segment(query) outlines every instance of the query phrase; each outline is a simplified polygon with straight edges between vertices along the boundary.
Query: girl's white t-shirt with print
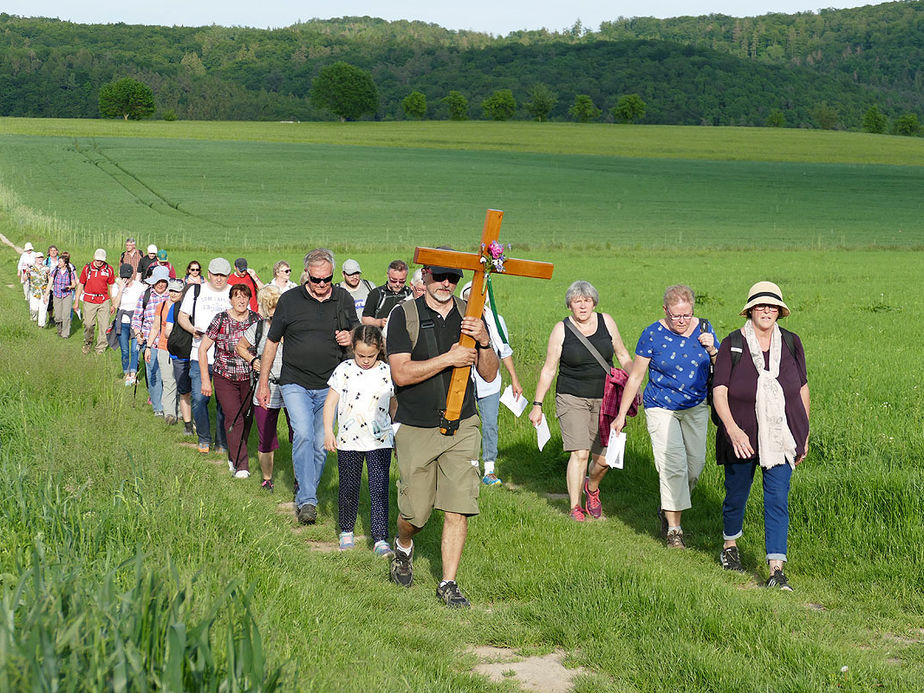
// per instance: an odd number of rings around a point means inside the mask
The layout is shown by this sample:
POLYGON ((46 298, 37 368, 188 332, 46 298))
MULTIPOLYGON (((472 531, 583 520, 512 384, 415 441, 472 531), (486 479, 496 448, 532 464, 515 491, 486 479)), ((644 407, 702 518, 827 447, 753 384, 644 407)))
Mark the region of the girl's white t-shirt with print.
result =
POLYGON ((361 369, 352 358, 337 366, 328 381, 328 385, 339 394, 338 417, 337 448, 342 450, 363 451, 394 447, 392 424, 389 412, 390 401, 394 394, 394 387, 388 365, 380 361, 368 369, 361 369))

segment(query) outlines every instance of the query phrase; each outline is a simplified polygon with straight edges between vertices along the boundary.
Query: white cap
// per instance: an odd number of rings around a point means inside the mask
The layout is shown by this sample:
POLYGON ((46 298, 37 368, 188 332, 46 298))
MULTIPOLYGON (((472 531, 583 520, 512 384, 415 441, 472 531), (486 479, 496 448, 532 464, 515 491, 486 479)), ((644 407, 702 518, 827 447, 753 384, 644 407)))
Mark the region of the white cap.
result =
POLYGON ((24 251, 32 251, 34 248, 32 243, 30 242, 26 242, 24 246, 24 251))
POLYGON ((349 275, 359 273, 362 271, 359 263, 354 259, 347 259, 342 266, 342 272, 349 275))
POLYGON ((152 272, 151 276, 146 280, 148 284, 152 286, 161 281, 169 282, 169 271, 167 267, 163 266, 156 266, 152 272))
POLYGON ((107 257, 105 249, 100 248, 95 251, 94 256, 94 260, 101 261, 105 262, 107 257))
POLYGON ((157 245, 151 244, 147 247, 147 253, 150 254, 156 254, 158 251, 157 245))

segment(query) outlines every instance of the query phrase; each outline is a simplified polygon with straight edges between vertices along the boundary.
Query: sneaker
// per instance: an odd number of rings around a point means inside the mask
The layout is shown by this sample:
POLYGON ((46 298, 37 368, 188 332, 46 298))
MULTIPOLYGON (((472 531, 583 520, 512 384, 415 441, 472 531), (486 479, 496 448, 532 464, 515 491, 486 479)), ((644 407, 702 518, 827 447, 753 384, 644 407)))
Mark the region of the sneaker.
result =
POLYGON ((353 549, 355 545, 354 536, 354 532, 341 532, 339 535, 339 550, 343 551, 353 549))
POLYGON ((657 513, 659 519, 660 525, 660 534, 662 539, 666 539, 668 534, 669 524, 667 519, 666 514, 662 508, 658 508, 657 513))
POLYGON ((177 422, 177 417, 173 415, 165 415, 165 423, 168 425, 175 425, 177 422))
POLYGON ((437 588, 436 593, 437 597, 443 601, 449 608, 468 608, 472 605, 462 594, 456 582, 451 579, 440 584, 437 588))
POLYGON ((300 524, 314 524, 317 520, 317 510, 315 505, 309 503, 305 503, 297 509, 296 515, 297 519, 300 524))
POLYGON ((590 492, 588 484, 590 478, 585 478, 584 488, 585 498, 585 512, 595 519, 603 519, 602 504, 600 500, 600 494, 599 487, 596 491, 590 492))
POLYGON ((392 581, 401 586, 409 588, 412 584, 413 574, 412 562, 414 549, 413 544, 408 554, 401 550, 396 542, 394 554, 391 561, 390 574, 392 581))
POLYGON ((781 568, 776 568, 766 583, 766 588, 777 588, 783 591, 793 592, 793 588, 789 584, 787 579, 781 568))
POLYGON ((130 387, 134 384, 132 379, 131 376, 126 375, 124 381, 124 386, 126 387, 130 387))
POLYGON ((238 470, 233 474, 233 478, 238 479, 245 479, 249 478, 250 474, 249 470, 238 470))
POLYGON ((91 345, 89 344, 84 344, 82 348, 82 353, 85 355, 89 354, 89 353, 91 349, 91 345))
POLYGON ((235 474, 236 469, 235 466, 234 462, 228 458, 227 463, 229 467, 229 471, 232 475, 235 474))
POLYGON ((274 484, 272 479, 264 479, 261 484, 261 489, 270 492, 274 492, 274 484))
POLYGON ((576 506, 570 510, 570 516, 574 521, 581 522, 585 522, 585 514, 583 509, 577 506, 576 506))
POLYGON ((374 555, 386 558, 390 558, 394 556, 394 552, 386 540, 380 540, 374 543, 373 549, 374 555))
POLYGON ((733 571, 744 572, 744 569, 741 563, 739 553, 736 546, 731 546, 726 548, 723 548, 720 554, 720 563, 723 569, 733 571))
POLYGON ((686 549, 682 530, 673 530, 668 533, 666 539, 666 546, 670 548, 686 549))
POLYGON ((213 452, 218 455, 227 455, 229 451, 226 447, 222 446, 216 446, 213 448, 213 452))
POLYGON ((164 412, 162 411, 154 411, 154 416, 157 418, 165 418, 164 412))
POLYGON ((486 474, 482 479, 482 483, 488 486, 499 485, 503 482, 493 473, 490 474, 486 474))
POLYGON ((210 450, 210 445, 207 443, 203 443, 199 442, 197 446, 198 452, 204 454, 208 454, 210 450))
POLYGON ((190 421, 188 422, 184 422, 184 431, 183 436, 190 436, 194 435, 193 426, 192 422, 190 421))

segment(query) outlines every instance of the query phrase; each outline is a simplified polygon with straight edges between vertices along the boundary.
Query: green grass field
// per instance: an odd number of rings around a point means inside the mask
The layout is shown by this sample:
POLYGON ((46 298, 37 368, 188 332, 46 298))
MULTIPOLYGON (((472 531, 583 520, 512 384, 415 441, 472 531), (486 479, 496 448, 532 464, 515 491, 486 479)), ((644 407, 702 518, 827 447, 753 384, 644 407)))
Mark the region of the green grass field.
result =
MULTIPOLYGON (((260 651, 271 668, 282 666, 283 687, 304 690, 516 690, 471 673, 478 644, 509 647, 526 656, 564 649, 568 667, 582 667, 576 691, 718 691, 919 690, 924 688, 924 471, 924 407, 918 383, 921 244, 921 166, 855 162, 771 163, 730 161, 740 133, 727 128, 726 154, 701 161, 560 154, 551 140, 548 152, 444 151, 434 146, 382 147, 400 128, 382 124, 365 148, 334 143, 235 142, 230 132, 260 133, 257 124, 214 125, 215 140, 121 139, 87 131, 87 122, 31 125, 55 128, 45 137, 21 133, 2 138, 0 231, 17 242, 45 244, 71 232, 65 245, 85 256, 101 240, 114 253, 127 233, 167 245, 175 264, 243 251, 262 274, 281 256, 296 264, 302 252, 322 241, 357 259, 375 280, 391 257, 410 257, 414 243, 449 239, 460 248, 476 240, 486 206, 506 209, 502 236, 529 256, 556 262, 551 282, 499 277, 495 285, 527 394, 533 390, 551 325, 565 315, 563 292, 574 278, 592 280, 630 347, 657 315, 664 286, 686 281, 698 291, 697 314, 710 318, 721 336, 740 324, 737 312, 751 283, 765 277, 780 283, 793 313, 786 323, 806 344, 812 397, 812 449, 792 481, 789 577, 798 591, 784 595, 754 588, 765 575, 759 484, 755 484, 740 545, 749 575, 726 575, 720 569, 722 477, 709 462, 684 522, 691 550, 677 554, 662 547, 656 528, 657 483, 643 420, 630 423, 627 469, 609 473, 601 488, 607 521, 579 527, 566 518, 566 504, 546 495, 565 492, 564 455, 557 434, 540 454, 527 421, 502 412, 500 476, 517 488, 484 489, 463 559, 460 582, 475 608, 450 614, 432 596, 439 576, 439 520, 418 540, 414 589, 405 592, 387 582, 387 567, 364 548, 346 555, 316 549, 336 540, 336 462, 332 456, 322 482, 320 525, 299 531, 280 504, 292 499, 288 444, 278 454, 276 497, 260 496, 257 481, 232 482, 220 460, 204 461, 119 385, 117 355, 82 357, 77 338, 66 343, 30 326, 8 248, 0 272, 0 481, 8 490, 0 502, 0 690, 31 689, 34 681, 63 681, 76 691, 169 679, 171 655, 179 646, 157 648, 158 636, 203 626, 215 608, 212 647, 186 651, 213 657, 217 672, 259 670, 260 651), (149 592, 180 605, 158 621, 149 592), (886 241, 863 236, 872 223, 894 225, 886 241), (560 201, 560 210, 538 209, 536 189, 560 201), (400 227, 393 219, 419 207, 418 225, 400 227), (625 199, 637 222, 615 216, 617 198, 625 199), (104 154, 120 165, 87 162, 104 154), (795 201, 773 209, 776 194, 795 201), (177 219, 177 211, 196 213, 196 221, 177 219), (256 626, 263 648, 251 647, 256 626)), ((723 146, 715 130, 689 128, 689 138, 723 146)), ((356 530, 368 534, 366 500, 356 530)), ((843 156, 860 141, 844 136, 843 156)), ((285 126, 269 124, 266 139, 285 126)))

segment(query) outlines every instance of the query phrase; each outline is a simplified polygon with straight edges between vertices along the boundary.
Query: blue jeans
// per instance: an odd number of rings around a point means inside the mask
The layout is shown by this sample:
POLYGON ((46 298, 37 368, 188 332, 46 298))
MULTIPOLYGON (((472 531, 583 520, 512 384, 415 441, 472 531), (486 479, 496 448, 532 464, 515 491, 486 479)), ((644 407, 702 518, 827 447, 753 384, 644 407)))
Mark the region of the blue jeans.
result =
POLYGON ((482 428, 482 457, 485 462, 496 461, 498 450, 498 413, 501 393, 497 393, 477 399, 477 406, 482 428))
MULTIPOLYGON (((212 441, 208 406, 210 397, 206 397, 201 394, 201 376, 198 360, 189 360, 189 376, 191 383, 191 402, 193 418, 195 422, 199 443, 211 445, 212 441)), ((216 425, 215 446, 227 449, 228 445, 225 429, 223 411, 216 397, 216 425)), ((212 374, 212 366, 208 366, 208 371, 210 378, 212 374)))
POLYGON ((163 413, 163 407, 162 403, 163 381, 157 357, 157 349, 151 349, 150 362, 146 362, 147 378, 147 386, 154 413, 163 413))
POLYGON ((137 372, 138 368, 139 352, 138 344, 132 333, 130 323, 120 323, 118 335, 121 353, 122 368, 124 374, 133 373, 137 372))
MULTIPOLYGON (((761 468, 763 478, 765 543, 767 560, 786 560, 789 518, 788 509, 788 499, 792 469, 789 464, 785 463, 768 469, 761 468)), ((724 464, 726 494, 723 504, 723 538, 727 540, 738 539, 742 534, 745 506, 758 462, 747 462, 724 464)))
POLYGON ((281 392, 294 434, 292 448, 292 460, 295 479, 298 485, 295 500, 296 509, 305 504, 318 505, 317 488, 325 466, 327 452, 324 448, 323 417, 323 407, 329 388, 310 390, 296 384, 289 383, 280 386, 281 392))

